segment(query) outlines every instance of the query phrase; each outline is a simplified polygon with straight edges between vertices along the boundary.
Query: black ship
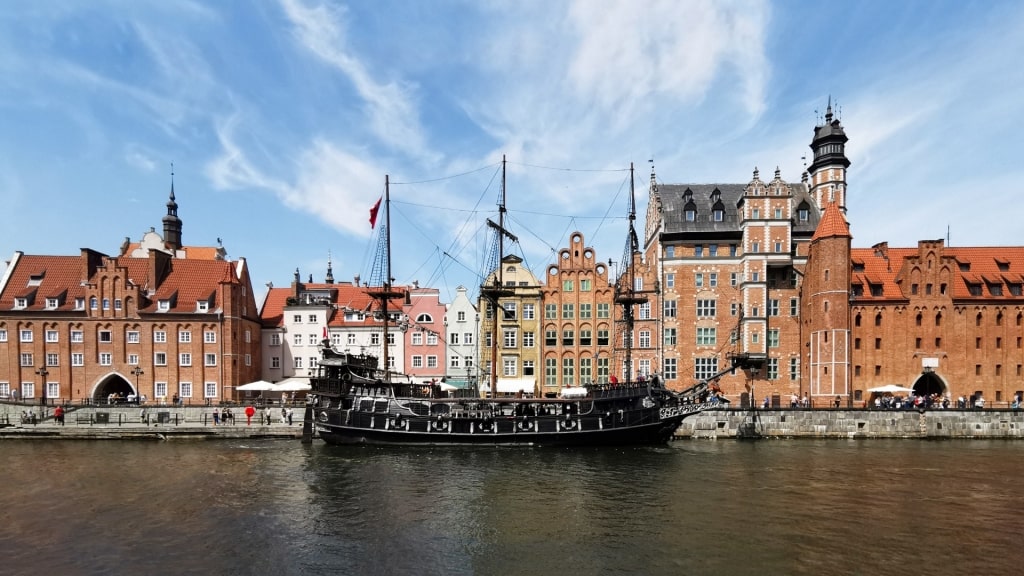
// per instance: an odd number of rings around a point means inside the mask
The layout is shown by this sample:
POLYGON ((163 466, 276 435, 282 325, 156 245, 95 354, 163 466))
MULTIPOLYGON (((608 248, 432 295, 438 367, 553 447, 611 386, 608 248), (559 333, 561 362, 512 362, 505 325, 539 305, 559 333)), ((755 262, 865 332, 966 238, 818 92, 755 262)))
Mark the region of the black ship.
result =
MULTIPOLYGON (((311 441, 314 433, 329 444, 600 446, 660 444, 671 440, 685 417, 719 405, 711 377, 680 393, 667 389, 657 374, 621 382, 593 384, 563 390, 559 397, 549 398, 479 396, 451 397, 436 384, 416 383, 382 368, 387 365, 388 302, 404 295, 390 286, 390 238, 385 251, 387 261, 383 285, 369 293, 380 302, 384 327, 384 362, 372 355, 343 353, 333 350, 327 338, 321 345, 322 354, 307 402, 303 441, 311 441)), ((622 306, 625 330, 632 331, 633 308, 646 298, 633 292, 632 264, 616 282, 616 303, 622 306)), ((631 259, 640 252, 634 227, 635 205, 631 190, 627 249, 631 259)), ((502 287, 499 264, 493 285, 481 287, 481 294, 497 308, 498 299, 506 295, 502 287)), ((751 359, 744 355, 733 355, 722 374, 749 366, 751 359)), ((504 184, 498 223, 488 222, 498 233, 514 239, 504 228, 504 184)), ((388 179, 385 179, 385 236, 389 235, 390 217, 388 179)), ((632 361, 626 346, 625 374, 632 374, 632 361)))

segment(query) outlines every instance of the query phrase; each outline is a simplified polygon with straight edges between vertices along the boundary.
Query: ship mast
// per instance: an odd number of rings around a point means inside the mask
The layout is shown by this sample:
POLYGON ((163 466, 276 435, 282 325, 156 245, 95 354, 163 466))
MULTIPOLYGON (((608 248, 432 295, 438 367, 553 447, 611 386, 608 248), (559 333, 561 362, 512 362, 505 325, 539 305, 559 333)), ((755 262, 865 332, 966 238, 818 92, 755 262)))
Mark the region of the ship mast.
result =
POLYGON ((630 171, 629 228, 623 263, 627 268, 617 284, 615 302, 621 305, 624 325, 625 361, 624 367, 626 380, 630 381, 633 376, 632 358, 631 354, 634 323, 634 306, 649 301, 645 295, 637 294, 635 290, 635 269, 637 264, 636 256, 639 252, 639 244, 635 228, 636 211, 633 175, 634 168, 631 162, 630 171), (621 286, 624 280, 627 285, 625 287, 621 286))
POLYGON ((499 199, 499 205, 498 224, 487 218, 487 225, 496 230, 498 246, 497 268, 492 286, 482 286, 481 294, 488 300, 494 312, 491 345, 490 370, 490 388, 491 398, 495 398, 497 394, 497 357, 500 320, 504 318, 504 310, 499 304, 499 298, 514 295, 514 291, 505 289, 503 278, 504 240, 506 236, 513 242, 517 242, 517 237, 504 228, 506 210, 506 158, 503 154, 502 165, 502 175, 499 199))
POLYGON ((388 305, 390 299, 404 296, 404 292, 393 290, 392 282, 391 257, 390 214, 389 176, 385 175, 384 209, 385 213, 384 236, 384 275, 380 289, 372 289, 367 292, 370 297, 380 300, 383 328, 382 355, 382 368, 384 372, 384 380, 390 383, 391 375, 389 366, 388 331, 389 316, 388 305))

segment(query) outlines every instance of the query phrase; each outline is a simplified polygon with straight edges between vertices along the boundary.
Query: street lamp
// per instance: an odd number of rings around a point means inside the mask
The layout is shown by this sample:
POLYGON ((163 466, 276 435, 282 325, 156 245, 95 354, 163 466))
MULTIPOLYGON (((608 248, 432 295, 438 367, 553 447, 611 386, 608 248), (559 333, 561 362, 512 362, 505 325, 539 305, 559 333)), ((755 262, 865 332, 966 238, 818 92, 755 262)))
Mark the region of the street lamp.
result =
POLYGON ((47 383, 46 378, 49 373, 45 366, 43 366, 34 372, 41 377, 42 382, 41 387, 42 392, 40 398, 40 405, 44 407, 47 403, 47 383))
POLYGON ((144 370, 139 366, 135 366, 131 371, 135 378, 135 384, 136 400, 141 406, 142 400, 141 389, 139 376, 143 374, 144 370))

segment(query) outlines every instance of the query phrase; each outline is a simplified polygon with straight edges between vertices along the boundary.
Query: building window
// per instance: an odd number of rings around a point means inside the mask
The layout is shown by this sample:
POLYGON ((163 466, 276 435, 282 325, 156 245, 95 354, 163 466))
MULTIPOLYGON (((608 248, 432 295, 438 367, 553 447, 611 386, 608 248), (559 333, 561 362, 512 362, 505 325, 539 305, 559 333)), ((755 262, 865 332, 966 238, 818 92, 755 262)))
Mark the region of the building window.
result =
POLYGON ((318 344, 319 339, 317 335, 315 334, 309 334, 308 337, 308 343, 310 346, 314 346, 318 344))
POLYGON ((698 327, 696 330, 696 346, 711 346, 716 345, 716 328, 712 327, 698 327))
POLYGON ((501 306, 503 306, 504 314, 503 316, 504 320, 515 320, 517 317, 517 306, 516 302, 506 302, 501 306))
POLYGON ((303 362, 301 357, 297 356, 293 358, 293 368, 297 369, 301 369, 303 366, 303 362))
POLYGON ((293 323, 302 323, 302 315, 300 314, 294 314, 293 317, 293 323))
POLYGON ((212 353, 206 353, 204 356, 204 366, 217 366, 217 358, 216 354, 212 353))
POLYGON ((597 318, 602 320, 602 318, 606 319, 610 317, 610 305, 607 303, 597 303, 597 318))
POLYGON ((191 366, 192 364, 191 353, 179 353, 179 366, 191 366))
POLYGON ((550 386, 555 386, 557 383, 557 360, 554 358, 545 358, 545 385, 550 386))
POLYGON ((704 284, 704 277, 703 273, 696 273, 694 277, 695 279, 695 286, 698 288, 702 288, 704 284))
POLYGON ((562 338, 562 342, 563 346, 573 346, 575 342, 575 331, 571 330, 563 330, 562 338))
POLYGON ((592 303, 580 303, 580 319, 590 319, 592 316, 592 303))
POLYGON ((55 330, 47 330, 45 333, 45 338, 46 342, 51 343, 58 342, 59 338, 59 333, 55 330))
POLYGON ((592 338, 592 331, 590 330, 580 329, 580 337, 579 341, 581 346, 591 346, 593 341, 592 338))
POLYGON ((651 306, 649 301, 640 304, 638 318, 641 320, 649 320, 651 317, 651 306))
POLYGON ((459 368, 461 365, 461 356, 457 354, 451 354, 449 360, 449 368, 459 368))
POLYGON ((158 311, 169 311, 170 309, 170 301, 168 300, 159 300, 158 303, 158 311))
POLYGON ((799 316, 799 302, 798 298, 790 298, 790 316, 799 316))
POLYGON ((27 343, 33 342, 33 330, 20 330, 20 342, 27 343))
POLYGON ((279 369, 280 367, 280 357, 275 356, 271 358, 271 368, 275 369, 279 369))
POLYGON ((580 291, 584 292, 588 292, 592 290, 592 281, 589 279, 580 279, 580 291))
POLYGON ((413 368, 423 368, 423 357, 420 355, 413 355, 411 358, 411 364, 413 368))
POLYGON ((562 319, 574 319, 574 304, 566 303, 562 305, 562 319))
POLYGON ((563 291, 566 292, 573 292, 574 290, 574 282, 571 280, 564 280, 563 283, 563 291))
POLYGON ((458 345, 459 343, 459 333, 455 332, 453 332, 449 334, 449 344, 452 345, 458 345))
POLYGON ((98 299, 95 297, 90 297, 90 309, 93 310, 97 310, 98 308, 98 299))
POLYGON ((668 258, 672 258, 676 255, 674 254, 675 250, 674 251, 675 246, 671 245, 669 245, 665 247, 665 257, 668 258))
POLYGON ((162 399, 167 397, 168 387, 167 382, 154 382, 154 393, 156 397, 162 399))
POLYGON ((8 340, 7 334, 7 330, 5 329, 0 329, 0 342, 7 342, 8 340))
POLYGON ((768 380, 778 380, 779 376, 778 358, 767 358, 767 367, 766 376, 768 380))
POLYGON ((105 366, 112 365, 112 354, 107 352, 99 353, 98 360, 100 365, 105 366))
POLYGON ((588 357, 580 358, 580 364, 579 375, 581 383, 588 383, 593 382, 592 359, 588 357))
MULTIPOLYGON (((413 332, 411 339, 411 344, 415 346, 419 346, 423 344, 423 333, 419 332, 413 332)), ((354 341, 355 335, 350 333, 349 336, 352 341, 353 342, 349 342, 349 345, 354 345, 354 341)))
POLYGON ((712 357, 708 358, 694 358, 694 378, 699 381, 707 380, 718 372, 718 361, 717 357, 712 357))
POLYGON ((756 241, 755 240, 752 244, 752 248, 751 252, 754 253, 759 253, 760 251, 760 243, 756 241))
POLYGON ((214 331, 204 331, 204 343, 212 344, 217 342, 217 333, 214 331))
POLYGON ((768 329, 768 346, 771 348, 779 348, 779 340, 780 336, 779 329, 768 329))
POLYGON ((570 357, 565 357, 563 361, 562 380, 563 386, 571 386, 575 384, 574 359, 570 357))
POLYGON ((507 377, 513 377, 517 376, 517 362, 516 358, 512 357, 503 357, 502 362, 503 375, 507 377))
POLYGON ((126 342, 130 344, 139 344, 141 341, 140 332, 136 331, 128 331, 126 334, 126 342))
POLYGON ((59 355, 55 353, 46 353, 46 366, 59 366, 59 355))
MULTIPOLYGON (((534 374, 535 365, 533 360, 523 360, 522 365, 522 372, 523 376, 533 376, 534 374)), ((467 356, 467 366, 470 366, 472 358, 467 356)))
POLYGON ((139 363, 140 356, 137 354, 129 354, 128 357, 128 364, 133 366, 137 366, 139 363))
POLYGON ((779 312, 780 304, 778 299, 769 299, 768 304, 768 312, 769 316, 779 316, 779 312))
POLYGON ((531 331, 526 331, 523 335, 523 348, 533 348, 535 345, 535 333, 531 331))
POLYGON ((531 303, 523 303, 523 320, 533 320, 535 317, 535 305, 531 303))
POLYGON ((709 274, 709 287, 713 287, 711 288, 717 287, 717 273, 713 272, 709 274))
POLYGON ((98 332, 98 341, 101 343, 112 343, 112 332, 104 330, 98 332))
POLYGON ((472 345, 474 340, 473 339, 473 333, 469 332, 467 332, 463 334, 463 344, 466 345, 472 345))
POLYGON ((677 315, 677 302, 674 300, 665 300, 663 304, 664 310, 664 316, 667 318, 675 318, 677 315))
POLYGON ((191 382, 179 382, 179 393, 181 398, 192 398, 192 386, 191 382))
POLYGON ((666 288, 674 288, 675 284, 675 273, 668 273, 665 275, 666 281, 666 288))
POLYGON ((513 329, 508 329, 503 331, 503 340, 504 348, 517 348, 517 330, 513 329))
POLYGON ((799 362, 799 358, 793 357, 789 361, 789 375, 791 380, 798 380, 800 376, 799 362))
POLYGON ((702 258, 703 256, 703 246, 700 244, 698 244, 694 246, 694 256, 697 258, 702 258))
POLYGON ((712 299, 698 299, 696 306, 696 313, 697 317, 712 317, 716 316, 716 300, 712 299))
POLYGON ((154 331, 153 335, 153 339, 154 343, 166 343, 166 331, 154 331))
POLYGON ((597 346, 608 346, 610 341, 609 338, 609 331, 606 329, 601 329, 597 331, 597 346))
POLYGON ((204 385, 204 396, 207 398, 213 398, 217 396, 217 382, 206 382, 204 385))
POLYGON ((71 353, 71 365, 79 367, 84 365, 84 353, 71 353))
POLYGON ((281 335, 278 333, 274 333, 270 335, 270 339, 269 346, 281 346, 281 335))
POLYGON ((167 366, 167 354, 164 352, 155 352, 154 355, 154 365, 159 366, 167 366))
POLYGON ((32 353, 20 353, 20 366, 25 367, 30 367, 34 366, 34 359, 32 353))
POLYGON ((639 348, 651 348, 651 335, 650 331, 643 330, 639 332, 639 348))
POLYGON ((548 303, 550 304, 545 304, 545 319, 557 319, 557 305, 552 303, 548 303))
POLYGON ((677 358, 664 358, 663 361, 663 369, 662 373, 663 377, 667 380, 675 380, 677 377, 677 358))
POLYGON ((293 345, 298 346, 302 345, 302 335, 300 334, 293 334, 293 345))
POLYGON ((676 328, 664 328, 664 344, 670 346, 675 346, 677 343, 677 335, 676 328))

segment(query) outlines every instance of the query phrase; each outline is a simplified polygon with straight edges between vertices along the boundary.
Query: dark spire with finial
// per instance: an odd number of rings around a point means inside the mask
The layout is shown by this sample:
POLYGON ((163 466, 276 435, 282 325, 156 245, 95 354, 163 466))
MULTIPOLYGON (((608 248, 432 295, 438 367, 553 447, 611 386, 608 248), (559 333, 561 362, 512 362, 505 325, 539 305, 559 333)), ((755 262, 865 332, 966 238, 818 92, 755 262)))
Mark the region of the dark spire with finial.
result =
POLYGON ((325 283, 329 284, 333 284, 334 280, 332 268, 331 255, 330 250, 328 254, 327 268, 327 272, 325 278, 325 283))
POLYGON ((823 124, 816 126, 814 130, 814 137, 810 146, 813 152, 813 159, 808 171, 812 174, 826 166, 839 164, 846 168, 850 166, 850 161, 845 155, 845 144, 848 139, 839 119, 834 117, 830 95, 823 124))
POLYGON ((167 214, 162 218, 164 232, 163 239, 167 247, 174 250, 180 250, 182 247, 182 222, 177 213, 178 207, 175 197, 174 186, 174 174, 173 163, 171 163, 171 186, 169 198, 167 205, 167 214))

